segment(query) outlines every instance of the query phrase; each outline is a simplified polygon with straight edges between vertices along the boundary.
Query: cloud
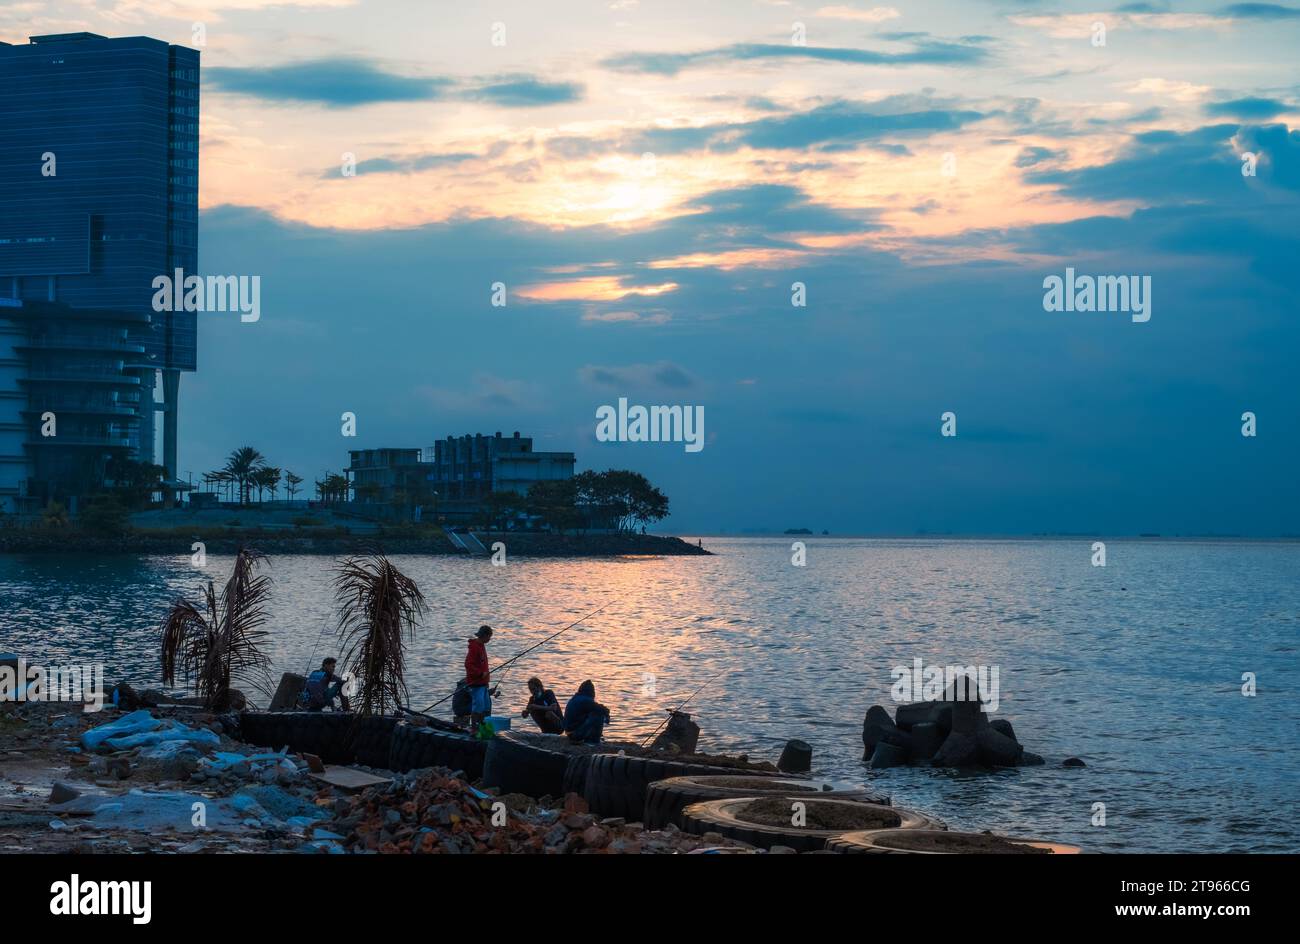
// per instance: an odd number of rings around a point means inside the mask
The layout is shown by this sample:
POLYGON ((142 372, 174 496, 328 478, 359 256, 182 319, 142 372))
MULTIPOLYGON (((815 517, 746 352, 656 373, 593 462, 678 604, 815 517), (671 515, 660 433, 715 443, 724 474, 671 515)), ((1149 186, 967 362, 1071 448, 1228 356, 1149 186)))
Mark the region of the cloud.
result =
POLYGON ((1127 87, 1128 92, 1138 94, 1146 94, 1182 102, 1195 102, 1211 91, 1211 87, 1206 85, 1197 85, 1183 80, 1169 80, 1157 77, 1147 77, 1127 87))
POLYGON ((681 390, 692 389, 698 386, 698 381, 690 372, 675 363, 664 361, 651 364, 634 364, 614 367, 610 366, 586 365, 578 370, 578 375, 581 380, 593 386, 604 387, 614 390, 631 391, 644 389, 667 390, 681 390))
MULTIPOLYGON (((686 69, 702 65, 743 62, 783 60, 808 60, 876 66, 941 65, 961 66, 981 64, 990 57, 982 42, 964 41, 957 42, 926 38, 914 40, 911 49, 895 52, 851 48, 766 44, 738 44, 701 51, 681 53, 674 52, 626 53, 608 57, 600 64, 615 71, 671 76, 686 69)), ((926 34, 905 34, 909 37, 925 37, 926 34)))
POLYGON ((874 7, 867 9, 861 9, 840 5, 823 7, 817 10, 815 14, 818 18, 837 19, 876 23, 898 18, 902 15, 895 7, 874 7))
POLYGON ((1243 127, 1236 124, 1218 124, 1183 133, 1162 130, 1136 134, 1118 158, 1107 163, 1074 169, 1055 169, 1027 174, 1028 182, 1054 185, 1066 196, 1102 201, 1134 201, 1144 206, 1219 203, 1230 206, 1282 196, 1276 191, 1300 190, 1300 132, 1288 130, 1285 126, 1243 127), (1240 154, 1246 151, 1263 153, 1256 178, 1242 178, 1240 154))
POLYGON ((1300 9, 1269 3, 1241 3, 1227 6, 1220 11, 1222 15, 1236 19, 1269 20, 1281 20, 1300 19, 1300 9))
POLYGON ((1066 156, 1066 152, 1039 146, 1024 147, 1016 159, 1015 166, 1022 168, 1032 167, 1044 162, 1062 159, 1066 156))
POLYGON ((618 301, 631 296, 656 296, 675 291, 679 287, 674 281, 655 284, 627 284, 627 280, 620 276, 589 276, 581 278, 529 284, 518 289, 515 294, 520 297, 536 301, 550 302, 561 301, 618 301))
POLYGON ((549 138, 546 142, 547 153, 564 160, 577 160, 612 152, 665 155, 705 151, 716 154, 733 153, 741 147, 768 150, 848 150, 864 147, 898 156, 906 156, 910 150, 904 145, 879 139, 899 137, 916 138, 959 130, 990 115, 970 108, 955 108, 921 95, 898 95, 872 102, 837 100, 780 115, 767 116, 750 121, 689 126, 641 128, 611 137, 584 137, 566 134, 549 138))
POLYGON ((330 108, 351 108, 380 103, 455 100, 479 102, 503 108, 533 108, 582 100, 585 93, 583 85, 566 82, 548 82, 524 73, 466 80, 442 76, 409 76, 392 72, 369 60, 357 58, 328 58, 272 67, 209 67, 202 75, 215 91, 254 97, 265 101, 323 105, 330 108))
POLYGON ((957 130, 986 116, 981 112, 919 106, 911 96, 899 96, 874 103, 835 102, 800 113, 758 120, 738 127, 736 141, 757 148, 804 148, 831 142, 860 142, 897 135, 923 135, 957 130))
POLYGON ((1008 17, 1014 24, 1040 30, 1055 38, 1074 38, 1091 37, 1096 23, 1101 22, 1108 31, 1123 29, 1167 31, 1186 30, 1198 30, 1228 25, 1228 20, 1211 14, 1151 12, 1123 13, 1119 12, 1089 13, 1012 14, 1008 17))
POLYGON ((1203 109, 1206 114, 1212 117, 1224 117, 1247 121, 1256 121, 1267 120, 1292 110, 1288 105, 1277 100, 1251 97, 1206 104, 1203 109))
MULTIPOLYGON (((448 153, 431 153, 408 156, 386 156, 367 159, 358 162, 355 169, 358 175, 393 173, 400 174, 411 174, 456 165, 470 161, 482 159, 483 155, 466 152, 452 152, 448 153)), ((340 177, 342 168, 336 166, 328 169, 320 174, 321 179, 330 179, 340 177)))
POLYGON ((501 378, 487 373, 474 374, 469 387, 443 388, 427 385, 421 385, 415 388, 414 395, 434 408, 456 414, 492 413, 503 410, 532 412, 541 408, 541 391, 533 384, 525 381, 501 378))
POLYGON ((202 76, 216 91, 249 96, 269 101, 319 104, 334 108, 347 108, 385 102, 431 101, 443 98, 455 82, 445 77, 411 77, 388 72, 363 59, 341 58, 315 60, 287 65, 264 67, 207 67, 202 76))
POLYGON ((537 107, 581 101, 585 94, 584 86, 578 83, 560 82, 546 82, 527 75, 496 76, 475 88, 465 90, 461 95, 464 99, 486 102, 503 107, 537 107))

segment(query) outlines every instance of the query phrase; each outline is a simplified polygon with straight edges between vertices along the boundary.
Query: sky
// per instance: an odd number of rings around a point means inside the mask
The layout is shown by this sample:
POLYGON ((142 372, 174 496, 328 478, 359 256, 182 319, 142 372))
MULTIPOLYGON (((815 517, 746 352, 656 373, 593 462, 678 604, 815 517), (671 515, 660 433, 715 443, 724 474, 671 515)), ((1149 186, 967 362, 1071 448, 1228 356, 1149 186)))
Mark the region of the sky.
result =
POLYGON ((633 0, 445 3, 426 0, 10 0, 0 8, 0 41, 81 29, 112 36, 146 35, 202 50, 200 270, 261 278, 261 319, 200 315, 199 372, 182 378, 180 468, 197 476, 246 443, 309 480, 346 465, 349 448, 426 447, 445 435, 521 431, 541 449, 574 450, 579 469, 636 468, 665 490, 674 512, 660 530, 688 534, 805 527, 839 533, 1298 535, 1300 219, 1300 3, 1097 4, 979 0, 921 3, 633 0), (632 404, 703 406, 706 446, 597 441, 596 409, 624 397, 632 404), (1045 311, 1044 279, 1081 274, 1151 278, 1149 321, 1122 311, 1045 311), (342 436, 342 413, 356 415, 356 437, 342 436), (1244 413, 1254 413, 1256 436, 1242 436, 1244 413), (944 413, 955 415, 955 436, 942 435, 944 413))

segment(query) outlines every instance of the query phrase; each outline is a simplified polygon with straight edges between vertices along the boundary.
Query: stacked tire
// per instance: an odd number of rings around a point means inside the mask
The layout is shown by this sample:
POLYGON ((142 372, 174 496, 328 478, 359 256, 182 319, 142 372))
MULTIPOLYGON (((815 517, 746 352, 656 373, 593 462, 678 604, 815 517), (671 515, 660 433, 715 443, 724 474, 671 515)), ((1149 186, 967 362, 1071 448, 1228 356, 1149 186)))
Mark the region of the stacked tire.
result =
POLYGON ((374 768, 388 768, 391 751, 392 736, 397 724, 397 718, 389 716, 367 717, 344 732, 345 744, 353 750, 355 763, 374 768))
POLYGON ((391 735, 397 723, 395 718, 385 716, 365 717, 339 712, 242 712, 239 724, 241 739, 252 744, 278 750, 285 748, 297 753, 309 753, 319 756, 323 762, 334 764, 358 763, 368 766, 382 768, 388 765, 391 735))
POLYGON ((804 804, 805 811, 824 805, 863 822, 872 821, 876 828, 893 829, 944 830, 944 823, 906 808, 880 806, 842 800, 826 800, 804 794, 786 796, 775 795, 705 801, 686 807, 680 814, 683 830, 693 834, 717 833, 727 838, 765 848, 784 846, 800 852, 821 851, 831 841, 846 833, 863 829, 863 824, 830 829, 791 825, 778 825, 748 817, 749 808, 755 804, 789 803, 793 821, 796 802, 804 804))
POLYGON ((476 780, 482 776, 487 743, 474 738, 467 733, 450 731, 428 726, 416 726, 406 722, 398 722, 392 731, 388 768, 397 772, 436 766, 462 772, 467 780, 476 780))
POLYGON ((646 829, 662 829, 669 825, 681 827, 680 814, 689 805, 710 800, 760 796, 774 794, 794 797, 809 796, 821 799, 835 799, 886 806, 891 804, 890 797, 865 789, 838 789, 828 782, 788 777, 732 776, 682 776, 651 783, 647 789, 643 821, 646 829))
MULTIPOLYGON (((734 775, 740 772, 733 769, 620 754, 596 754, 589 757, 583 793, 584 798, 592 811, 608 817, 621 817, 630 822, 640 821, 645 812, 648 787, 654 782, 678 777, 720 775, 734 775)), ((745 775, 764 776, 762 772, 744 771, 745 775)))
POLYGON ((503 793, 519 793, 535 798, 565 796, 566 774, 574 757, 573 753, 548 748, 544 743, 539 743, 545 736, 523 737, 504 731, 488 741, 483 764, 483 786, 498 788, 503 793))

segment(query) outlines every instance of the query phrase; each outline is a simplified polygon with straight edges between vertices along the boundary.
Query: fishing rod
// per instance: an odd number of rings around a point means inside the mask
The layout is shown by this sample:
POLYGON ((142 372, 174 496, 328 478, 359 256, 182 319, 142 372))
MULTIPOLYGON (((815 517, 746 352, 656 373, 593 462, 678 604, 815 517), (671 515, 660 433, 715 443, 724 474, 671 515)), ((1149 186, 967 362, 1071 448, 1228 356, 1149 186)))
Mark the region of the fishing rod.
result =
POLYGON ((724 669, 706 681, 675 708, 670 710, 667 717, 641 742, 639 746, 644 747, 645 743, 653 738, 672 718, 676 714, 689 702, 709 685, 718 678, 728 673, 730 669, 724 669))
MULTIPOLYGON (((545 639, 529 647, 497 666, 490 670, 490 674, 496 674, 514 662, 543 645, 607 608, 613 602, 612 600, 581 617, 545 639)), ((422 712, 410 712, 421 716, 455 696, 454 692, 428 705, 422 712)))

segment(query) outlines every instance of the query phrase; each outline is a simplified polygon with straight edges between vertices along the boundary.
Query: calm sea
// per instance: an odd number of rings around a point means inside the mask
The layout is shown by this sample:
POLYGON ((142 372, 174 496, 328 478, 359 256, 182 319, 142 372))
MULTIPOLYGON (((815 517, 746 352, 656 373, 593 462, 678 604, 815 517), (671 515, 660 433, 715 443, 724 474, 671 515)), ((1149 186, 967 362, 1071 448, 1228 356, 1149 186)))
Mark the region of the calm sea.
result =
MULTIPOLYGON (((612 738, 639 737, 659 723, 665 712, 715 675, 688 708, 703 728, 701 747, 775 758, 786 738, 811 742, 816 772, 833 779, 871 783, 905 804, 939 815, 956 828, 984 828, 1076 842, 1091 851, 1300 851, 1300 826, 1292 816, 1300 786, 1300 700, 1290 696, 1300 678, 1300 544, 1115 540, 1107 544, 1107 567, 1092 567, 1090 541, 862 540, 807 537, 807 566, 791 566, 791 538, 704 538, 716 557, 597 560, 510 560, 505 568, 462 558, 405 556, 394 559, 423 589, 431 608, 411 650, 408 680, 417 709, 448 693, 461 672, 466 636, 483 621, 498 628, 491 647, 494 665, 603 603, 607 610, 537 651, 506 674, 497 710, 521 708, 527 676, 537 673, 564 698, 589 677, 613 712, 612 738), (861 717, 874 702, 890 707, 891 669, 925 663, 997 666, 1002 716, 1012 722, 1022 744, 1047 758, 1047 766, 976 775, 924 769, 867 770, 861 762, 861 717), (1242 675, 1257 676, 1257 696, 1242 696, 1242 675), (1071 754, 1087 761, 1083 770, 1059 766, 1071 754), (1104 803, 1105 826, 1092 824, 1104 803)), ((206 578, 228 574, 229 557, 210 557, 206 571, 195 570, 184 547, 175 557, 0 556, 0 647, 48 664, 103 660, 110 678, 157 686, 157 628, 168 602, 179 594, 197 597, 206 578)), ((272 656, 276 670, 304 671, 334 650, 330 557, 273 557, 272 656)))

